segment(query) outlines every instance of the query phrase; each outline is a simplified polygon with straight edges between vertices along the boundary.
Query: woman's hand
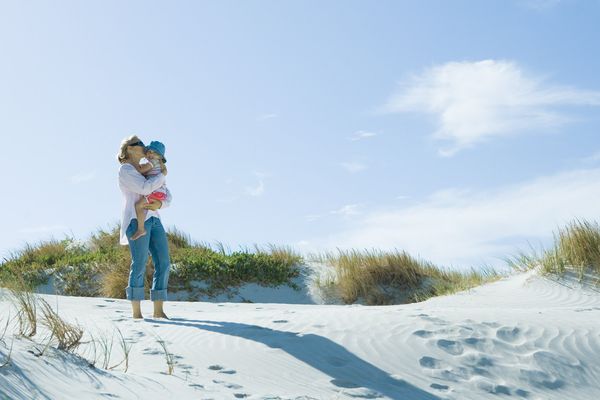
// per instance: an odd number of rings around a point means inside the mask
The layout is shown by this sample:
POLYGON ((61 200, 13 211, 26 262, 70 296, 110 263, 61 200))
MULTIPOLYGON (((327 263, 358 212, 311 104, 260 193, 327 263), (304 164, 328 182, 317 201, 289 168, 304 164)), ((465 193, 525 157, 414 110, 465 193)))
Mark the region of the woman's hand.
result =
POLYGON ((152 202, 147 204, 143 205, 143 208, 147 210, 151 210, 155 211, 161 208, 162 206, 162 202, 158 200, 153 200, 152 202))

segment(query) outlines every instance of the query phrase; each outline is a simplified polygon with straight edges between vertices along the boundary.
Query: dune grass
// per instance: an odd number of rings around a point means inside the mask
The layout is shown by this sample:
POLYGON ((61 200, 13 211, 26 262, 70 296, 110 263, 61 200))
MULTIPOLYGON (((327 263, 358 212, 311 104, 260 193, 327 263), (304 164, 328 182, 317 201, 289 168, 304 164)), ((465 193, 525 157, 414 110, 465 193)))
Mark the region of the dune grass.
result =
POLYGON ((465 272, 446 270, 427 261, 416 259, 404 251, 358 250, 338 250, 337 253, 329 253, 313 256, 313 260, 326 263, 334 268, 334 275, 320 282, 321 289, 326 293, 332 293, 347 304, 362 302, 369 305, 379 305, 418 302, 431 297, 448 294, 474 287, 499 278, 499 274, 492 269, 474 270, 465 272))
MULTIPOLYGON (((15 286, 32 290, 53 280, 58 293, 77 296, 124 298, 128 279, 131 260, 128 247, 119 245, 119 230, 118 225, 108 229, 98 229, 85 243, 68 237, 63 240, 55 239, 27 245, 21 250, 14 253, 0 264, 0 286, 9 287, 15 286)), ((254 283, 264 286, 276 286, 285 285, 296 287, 293 281, 299 274, 298 266, 303 258, 287 247, 269 246, 233 251, 226 249, 223 244, 217 243, 214 248, 207 244, 194 242, 188 235, 175 228, 167 231, 172 267, 170 273, 169 292, 185 290, 193 297, 235 293, 235 289, 244 283, 254 283), (200 280, 204 284, 196 285, 200 280)), ((149 258, 145 285, 147 292, 151 286, 153 267, 149 258)))
MULTIPOLYGON (((337 251, 308 257, 332 267, 333 275, 318 282, 323 292, 332 294, 346 303, 386 304, 412 302, 468 289, 499 278, 500 274, 489 268, 473 268, 468 271, 459 271, 442 268, 427 261, 415 258, 403 251, 359 250, 337 251)), ((119 229, 116 225, 107 229, 99 229, 84 242, 69 238, 28 244, 0 263, 0 286, 33 290, 53 279, 53 285, 59 294, 124 298, 130 266, 129 247, 119 245, 119 229)), ((184 232, 173 227, 167 234, 172 264, 169 283, 169 292, 185 291, 192 301, 204 296, 211 297, 222 294, 233 295, 242 284, 252 283, 269 287, 285 285, 296 288, 295 278, 299 277, 304 258, 290 247, 269 245, 241 249, 233 251, 222 243, 211 244, 197 242, 184 232)), ((600 227, 598 223, 584 220, 575 220, 555 233, 553 247, 539 251, 523 252, 505 259, 514 270, 525 270, 539 266, 543 273, 561 274, 573 270, 582 279, 588 272, 600 277, 600 227)), ((149 258, 146 274, 146 291, 150 289, 153 269, 149 258)), ((21 317, 24 333, 28 334, 27 320, 33 320, 23 313, 21 317)))
POLYGON ((539 268, 542 274, 553 274, 561 276, 570 271, 576 273, 581 281, 587 274, 596 277, 596 282, 599 283, 600 271, 600 225, 595 221, 575 220, 554 232, 554 244, 549 248, 537 251, 533 249, 528 253, 522 252, 512 257, 507 258, 508 265, 517 270, 528 270, 534 268, 539 268))

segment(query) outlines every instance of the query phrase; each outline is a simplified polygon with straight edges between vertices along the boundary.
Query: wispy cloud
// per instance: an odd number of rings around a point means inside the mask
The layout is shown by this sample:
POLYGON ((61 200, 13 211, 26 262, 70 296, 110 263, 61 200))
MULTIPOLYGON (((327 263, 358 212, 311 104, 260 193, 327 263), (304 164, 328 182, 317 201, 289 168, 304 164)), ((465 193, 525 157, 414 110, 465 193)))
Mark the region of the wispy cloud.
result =
POLYGON ((347 217, 357 215, 359 214, 358 207, 359 209, 359 204, 347 204, 349 205, 345 205, 338 209, 330 212, 332 214, 343 215, 341 216, 347 217))
POLYGON ((307 222, 313 222, 319 220, 324 215, 316 214, 312 214, 308 215, 305 215, 304 218, 307 222))
POLYGON ((265 113, 267 114, 262 114, 256 117, 256 121, 260 122, 265 121, 271 119, 277 118, 278 116, 277 114, 273 113, 265 113))
POLYGON ((96 176, 96 171, 93 171, 89 172, 81 172, 75 175, 70 178, 71 182, 71 183, 76 184, 93 180, 96 176))
POLYGON ((367 167, 366 165, 361 163, 355 162, 343 162, 339 164, 342 167, 346 170, 351 173, 354 173, 359 172, 366 169, 367 167))
POLYGON ((382 111, 391 113, 402 112, 417 112, 431 114, 438 120, 439 128, 433 135, 436 139, 449 142, 449 146, 440 149, 440 155, 451 156, 461 150, 475 145, 492 137, 510 135, 524 132, 556 127, 570 120, 563 112, 559 112, 556 107, 570 105, 600 105, 600 91, 580 90, 565 86, 554 86, 546 83, 546 79, 526 73, 521 67, 514 62, 498 60, 485 60, 477 62, 452 62, 430 68, 402 83, 398 92, 382 107, 382 111))
POLYGON ((66 226, 62 225, 40 225, 42 226, 28 227, 27 227, 19 229, 19 233, 44 233, 60 231, 64 231, 70 229, 66 226))
POLYGON ((598 151, 590 156, 586 157, 581 160, 584 164, 594 164, 598 162, 600 162, 600 151, 598 151))
POLYGON ((362 140, 370 138, 377 136, 377 134, 378 133, 360 130, 356 132, 349 138, 349 140, 354 141, 362 140))
POLYGON ((247 195, 254 197, 258 197, 263 195, 265 190, 264 178, 268 175, 265 174, 260 172, 255 172, 254 174, 258 179, 258 181, 256 185, 251 187, 246 187, 245 191, 247 195))
POLYGON ((420 256, 443 265, 482 266, 482 263, 499 263, 499 257, 514 255, 517 247, 527 250, 527 241, 531 239, 533 244, 551 240, 552 232, 576 218, 597 219, 600 214, 600 168, 569 171, 492 191, 481 192, 459 189, 448 189, 434 193, 422 203, 414 206, 368 212, 360 218, 355 218, 352 228, 315 241, 328 248, 360 248, 403 249, 416 256, 420 256))

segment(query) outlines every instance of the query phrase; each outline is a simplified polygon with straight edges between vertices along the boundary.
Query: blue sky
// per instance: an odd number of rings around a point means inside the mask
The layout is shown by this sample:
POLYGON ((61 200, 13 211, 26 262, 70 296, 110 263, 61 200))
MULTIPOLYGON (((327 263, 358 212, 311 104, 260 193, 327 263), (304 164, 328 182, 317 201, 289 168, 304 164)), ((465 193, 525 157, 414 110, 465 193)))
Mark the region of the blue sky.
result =
POLYGON ((27 243, 70 235, 83 239, 96 229, 117 223, 122 202, 116 179, 118 167, 115 157, 121 139, 131 134, 165 143, 173 205, 162 214, 165 225, 178 227, 199 241, 220 241, 232 247, 269 243, 290 245, 303 252, 340 248, 399 248, 442 265, 460 267, 500 264, 499 258, 536 244, 549 244, 553 230, 574 218, 598 219, 600 212, 600 80, 599 29, 600 1, 515 1, 235 1, 95 1, 0 1, 0 129, 5 175, 0 253, 3 257, 27 243))

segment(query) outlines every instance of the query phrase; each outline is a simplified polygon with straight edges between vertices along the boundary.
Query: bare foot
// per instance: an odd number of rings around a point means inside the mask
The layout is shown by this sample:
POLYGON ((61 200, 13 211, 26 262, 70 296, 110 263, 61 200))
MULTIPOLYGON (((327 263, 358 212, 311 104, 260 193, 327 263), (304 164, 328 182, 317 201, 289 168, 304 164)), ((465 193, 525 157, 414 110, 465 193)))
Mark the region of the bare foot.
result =
POLYGON ((132 241, 136 240, 141 237, 146 235, 146 231, 144 230, 138 230, 131 238, 132 241))
POLYGON ((141 313, 137 314, 138 313, 134 313, 133 316, 134 319, 143 319, 143 317, 141 313))
POLYGON ((153 318, 160 318, 169 319, 165 313, 160 313, 162 314, 155 314, 154 313, 153 318))

